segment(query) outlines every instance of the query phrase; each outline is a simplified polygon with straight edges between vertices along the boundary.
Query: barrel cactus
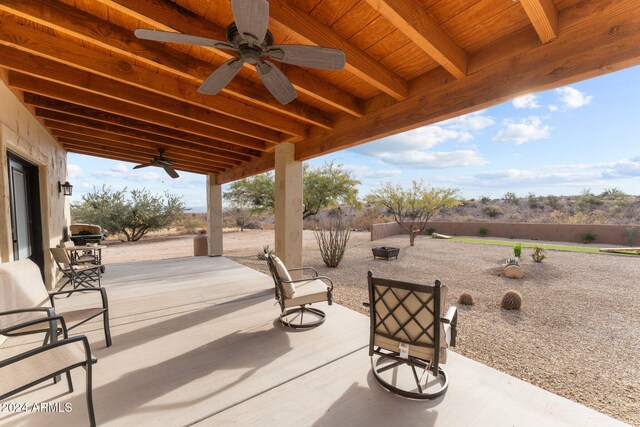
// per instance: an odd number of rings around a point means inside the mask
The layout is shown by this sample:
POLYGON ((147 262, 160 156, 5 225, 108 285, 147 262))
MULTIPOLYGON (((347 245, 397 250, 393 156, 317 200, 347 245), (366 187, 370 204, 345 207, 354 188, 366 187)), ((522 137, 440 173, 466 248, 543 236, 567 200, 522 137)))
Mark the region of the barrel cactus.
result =
POLYGON ((471 294, 467 292, 462 292, 459 297, 458 302, 461 305, 474 305, 473 298, 471 294))
POLYGON ((501 308, 507 310, 519 310, 521 306, 522 301, 522 297, 517 291, 513 290, 508 290, 510 291, 505 292, 501 300, 501 308))

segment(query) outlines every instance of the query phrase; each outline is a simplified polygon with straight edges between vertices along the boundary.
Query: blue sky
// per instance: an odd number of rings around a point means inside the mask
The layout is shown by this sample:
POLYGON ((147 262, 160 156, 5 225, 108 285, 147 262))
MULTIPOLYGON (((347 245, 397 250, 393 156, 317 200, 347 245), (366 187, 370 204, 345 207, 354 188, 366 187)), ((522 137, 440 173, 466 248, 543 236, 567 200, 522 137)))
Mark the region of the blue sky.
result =
MULTIPOLYGON (((334 161, 349 169, 361 182, 360 195, 364 196, 387 181, 405 185, 417 178, 431 185, 459 188, 465 198, 484 196, 501 197, 508 190, 525 197, 530 191, 540 195, 565 195, 578 194, 586 187, 597 193, 606 188, 616 187, 630 194, 640 194, 640 66, 629 69, 553 90, 527 95, 475 113, 393 136, 311 160, 312 165, 317 166, 327 161, 334 161)), ((168 191, 181 194, 188 207, 206 207, 205 176, 180 172, 181 178, 170 180, 161 169, 151 168, 133 171, 133 164, 69 153, 69 179, 74 186, 72 202, 76 202, 95 186, 110 185, 114 188, 145 188, 158 193, 168 191)))

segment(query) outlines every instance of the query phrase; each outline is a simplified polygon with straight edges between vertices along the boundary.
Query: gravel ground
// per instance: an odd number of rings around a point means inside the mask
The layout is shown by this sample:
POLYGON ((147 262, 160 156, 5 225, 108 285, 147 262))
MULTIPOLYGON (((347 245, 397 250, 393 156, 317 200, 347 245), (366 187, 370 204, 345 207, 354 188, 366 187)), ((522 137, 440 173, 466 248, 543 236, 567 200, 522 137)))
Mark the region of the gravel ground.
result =
MULTIPOLYGON (((317 268, 320 274, 330 276, 335 284, 335 301, 352 309, 367 313, 361 303, 367 300, 366 273, 369 269, 377 275, 430 284, 436 277, 449 287, 448 304, 454 304, 461 291, 469 291, 473 296, 476 305, 459 307, 457 352, 487 365, 626 422, 640 427, 640 257, 550 251, 542 264, 534 263, 529 256, 531 249, 523 249, 524 280, 513 280, 501 277, 501 263, 512 253, 509 247, 447 241, 418 236, 414 247, 408 247, 408 236, 395 236, 373 242, 369 242, 369 233, 353 233, 344 259, 337 269, 329 269, 324 266, 312 233, 304 231, 304 264, 317 268), (500 297, 509 288, 522 293, 523 305, 520 312, 510 312, 499 309, 500 297), (371 248, 375 246, 394 246, 402 248, 398 260, 372 260, 371 248)), ((111 245, 104 253, 106 264, 193 255, 192 235, 167 238, 156 238, 133 243, 111 245)), ((256 260, 255 254, 265 245, 273 246, 273 231, 250 230, 224 234, 225 256, 250 267, 268 274, 265 262, 256 260)))

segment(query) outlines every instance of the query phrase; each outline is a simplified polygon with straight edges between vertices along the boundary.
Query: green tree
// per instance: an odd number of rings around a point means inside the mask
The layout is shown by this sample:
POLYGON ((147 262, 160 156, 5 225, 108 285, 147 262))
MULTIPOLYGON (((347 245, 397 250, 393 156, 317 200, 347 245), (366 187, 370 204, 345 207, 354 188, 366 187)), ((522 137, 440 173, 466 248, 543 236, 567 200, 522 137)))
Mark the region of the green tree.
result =
MULTIPOLYGON (((348 205, 357 205, 357 186, 361 182, 354 178, 351 172, 344 169, 341 165, 331 162, 314 169, 306 164, 303 167, 303 219, 317 214, 323 208, 334 206, 341 204, 348 205)), ((274 174, 266 173, 231 183, 228 191, 224 192, 224 198, 237 206, 247 207, 256 212, 273 211, 275 204, 274 174)))
POLYGON ((96 224, 113 232, 123 233, 129 241, 137 241, 150 231, 160 229, 168 226, 185 213, 185 206, 180 196, 167 193, 163 196, 154 195, 145 189, 129 191, 129 197, 127 197, 127 190, 113 191, 110 187, 104 186, 99 190, 94 188, 93 192, 83 195, 81 203, 71 205, 71 215, 76 221, 96 224))
POLYGON ((367 196, 367 201, 372 204, 385 207, 392 213, 396 223, 409 233, 411 246, 414 246, 415 237, 426 229, 428 221, 442 209, 460 205, 459 194, 458 190, 453 188, 438 188, 425 186, 422 181, 413 181, 411 187, 407 189, 403 188, 399 185, 385 184, 378 190, 367 196))

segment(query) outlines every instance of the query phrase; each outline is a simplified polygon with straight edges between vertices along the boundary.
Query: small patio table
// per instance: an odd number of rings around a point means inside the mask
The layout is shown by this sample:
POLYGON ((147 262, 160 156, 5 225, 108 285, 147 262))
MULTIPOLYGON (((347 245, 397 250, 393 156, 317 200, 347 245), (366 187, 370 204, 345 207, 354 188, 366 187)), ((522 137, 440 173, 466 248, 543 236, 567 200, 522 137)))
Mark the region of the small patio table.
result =
MULTIPOLYGON (((74 246, 65 247, 64 249, 69 252, 70 258, 72 262, 77 263, 78 258, 79 260, 80 253, 89 254, 94 257, 95 263, 99 265, 102 264, 102 250, 108 247, 105 245, 87 245, 83 246, 78 245, 74 246)), ((104 272, 104 266, 100 269, 102 274, 104 272)))

